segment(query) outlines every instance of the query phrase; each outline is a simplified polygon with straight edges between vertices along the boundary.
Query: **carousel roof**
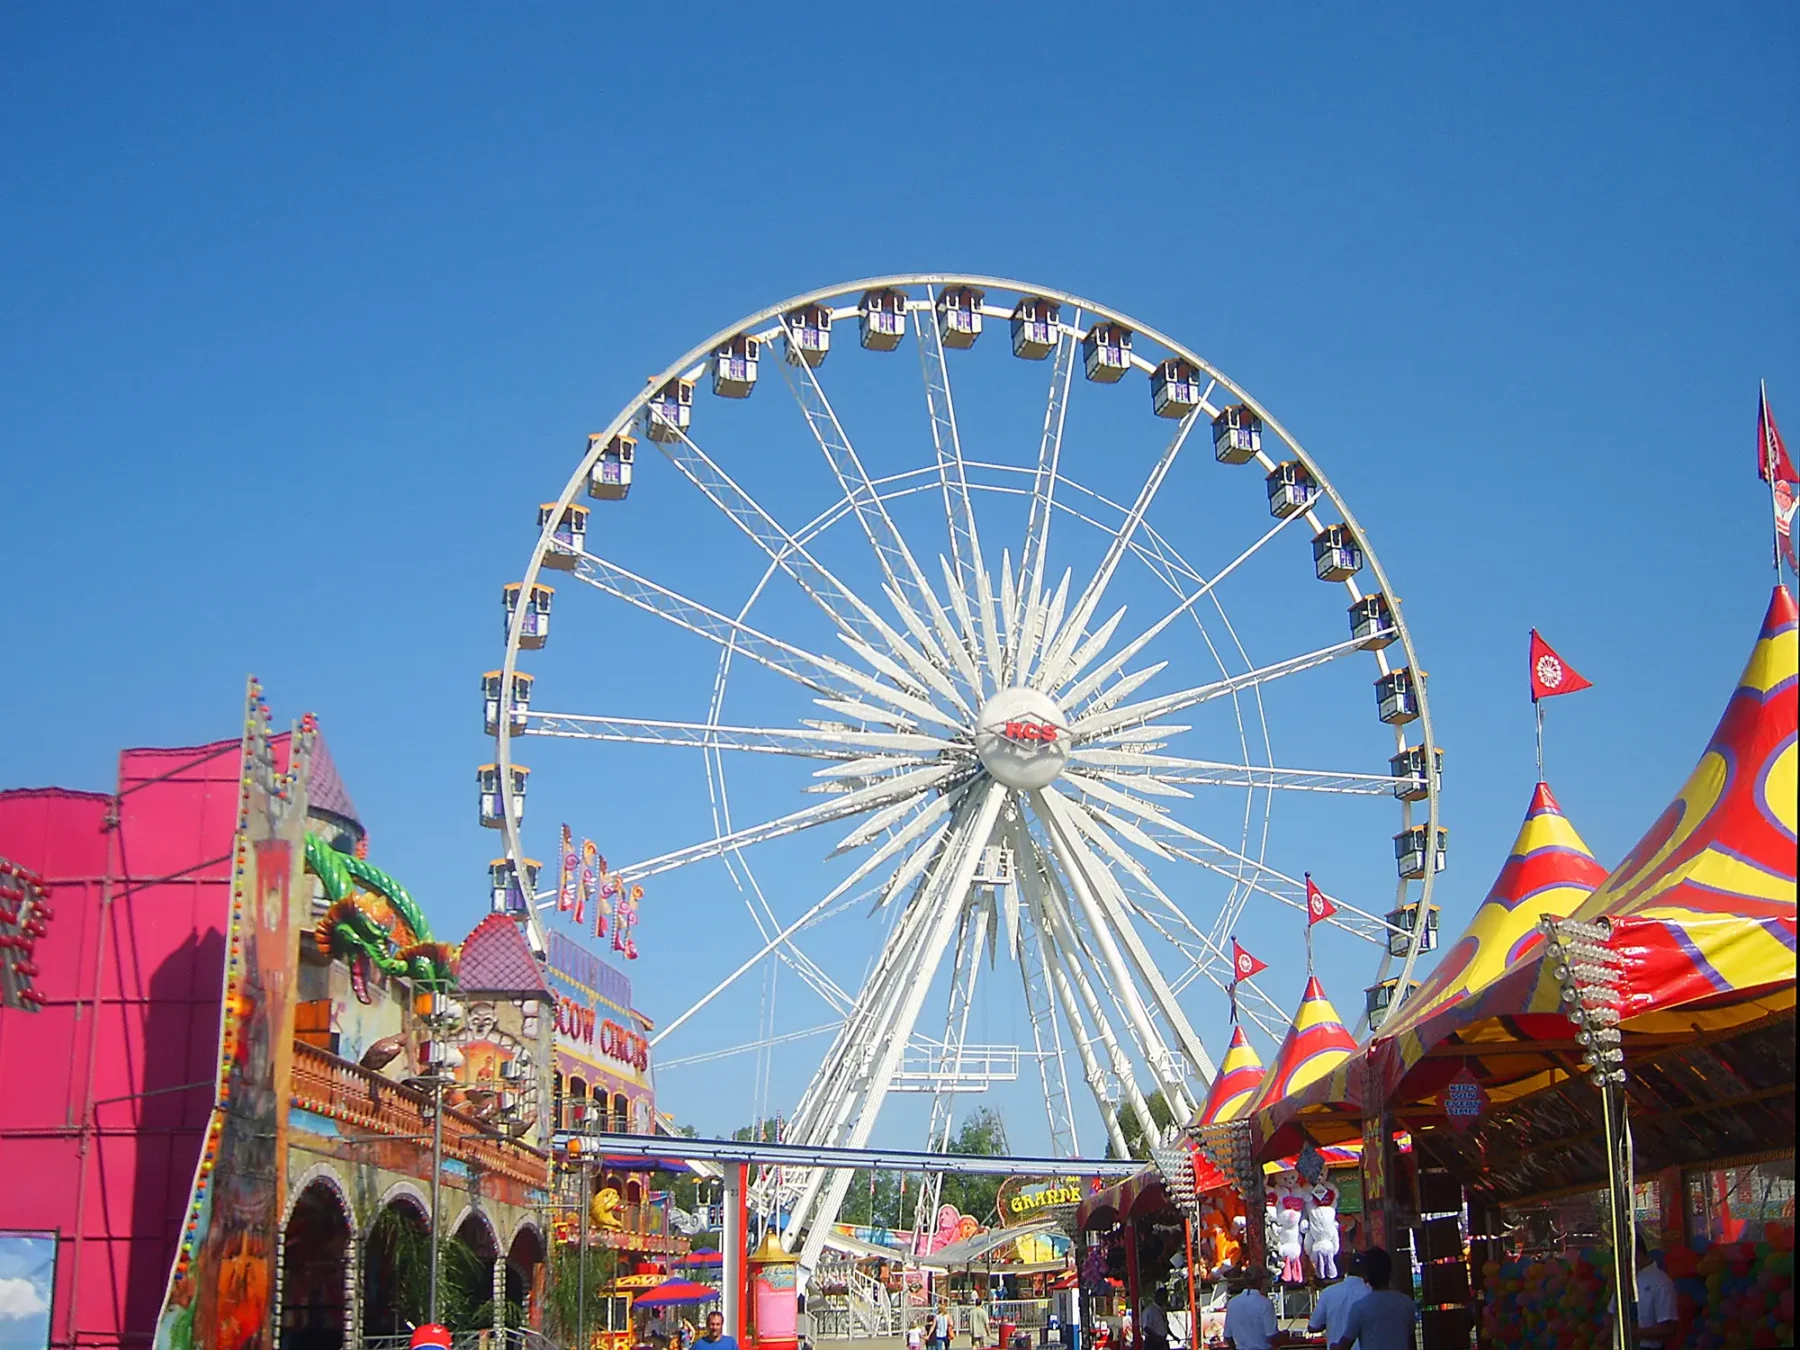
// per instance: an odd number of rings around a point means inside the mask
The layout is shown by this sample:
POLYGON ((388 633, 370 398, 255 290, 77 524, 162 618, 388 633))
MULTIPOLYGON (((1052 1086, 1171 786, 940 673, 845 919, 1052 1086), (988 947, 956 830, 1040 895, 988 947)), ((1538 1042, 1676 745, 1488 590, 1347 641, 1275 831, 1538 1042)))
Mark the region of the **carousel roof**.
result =
POLYGON ((1251 1114, 1304 1089, 1309 1084, 1331 1073, 1358 1049, 1355 1041, 1343 1024, 1317 977, 1309 975, 1300 1008, 1253 1100, 1243 1111, 1251 1114))
POLYGON ((1264 1078, 1264 1066, 1246 1037, 1241 1025, 1234 1025, 1231 1040, 1221 1065, 1195 1120, 1196 1124, 1216 1124, 1236 1119, 1244 1113, 1264 1078))
POLYGON ((1710 1029, 1756 1018, 1793 1004, 1796 940, 1796 812, 1797 631, 1795 601, 1784 586, 1776 586, 1747 665, 1699 762, 1670 806, 1573 917, 1611 920, 1614 945, 1632 949, 1627 1025, 1639 1031, 1710 1029), (1766 989, 1777 1002, 1753 997, 1766 989), (1681 1015, 1657 1017, 1679 1007, 1681 1015))

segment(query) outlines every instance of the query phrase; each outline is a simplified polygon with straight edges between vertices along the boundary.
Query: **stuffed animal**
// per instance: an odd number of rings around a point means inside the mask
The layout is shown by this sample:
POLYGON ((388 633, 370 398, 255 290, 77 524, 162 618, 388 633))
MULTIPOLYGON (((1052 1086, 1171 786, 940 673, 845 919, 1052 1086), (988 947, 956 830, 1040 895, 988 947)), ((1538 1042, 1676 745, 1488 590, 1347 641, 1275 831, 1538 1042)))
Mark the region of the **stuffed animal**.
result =
POLYGON ((1332 1280, 1337 1277, 1336 1255, 1340 1249, 1340 1236, 1337 1219, 1338 1190, 1322 1180, 1305 1195, 1306 1247, 1311 1256, 1315 1272, 1321 1281, 1332 1280))
POLYGON ((1281 1279, 1285 1284, 1305 1284, 1302 1231, 1306 1201, 1295 1180, 1284 1178, 1277 1192, 1278 1253, 1282 1259, 1281 1279))

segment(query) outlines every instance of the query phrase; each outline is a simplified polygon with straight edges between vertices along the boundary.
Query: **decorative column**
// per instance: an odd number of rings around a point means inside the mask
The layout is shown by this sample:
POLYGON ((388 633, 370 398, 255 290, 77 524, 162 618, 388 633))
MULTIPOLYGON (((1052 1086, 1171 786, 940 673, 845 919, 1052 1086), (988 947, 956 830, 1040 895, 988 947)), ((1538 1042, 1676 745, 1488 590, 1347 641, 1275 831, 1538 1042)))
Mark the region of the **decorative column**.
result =
POLYGON ((361 1281, 361 1243, 358 1235, 352 1226, 344 1264, 344 1310, 343 1314, 344 1350, 349 1350, 360 1343, 361 1281))
POLYGON ((268 1345, 280 1346, 285 1306, 285 1288, 286 1262, 285 1239, 288 1223, 284 1220, 277 1224, 274 1244, 275 1268, 270 1308, 271 1324, 268 1345))
POLYGON ((506 1323, 507 1257, 499 1254, 493 1261, 492 1282, 492 1297, 494 1309, 493 1328, 496 1332, 504 1331, 506 1323))

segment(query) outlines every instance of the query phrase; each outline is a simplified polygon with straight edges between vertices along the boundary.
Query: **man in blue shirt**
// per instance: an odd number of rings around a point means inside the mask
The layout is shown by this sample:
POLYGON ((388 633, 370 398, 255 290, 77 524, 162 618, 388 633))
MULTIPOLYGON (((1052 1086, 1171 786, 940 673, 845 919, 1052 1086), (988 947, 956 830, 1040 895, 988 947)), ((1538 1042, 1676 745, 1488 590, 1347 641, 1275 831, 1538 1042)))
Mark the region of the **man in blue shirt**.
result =
POLYGON ((711 1350, 739 1350, 738 1343, 735 1338, 724 1333, 724 1320, 721 1312, 715 1310, 706 1314, 705 1331, 696 1344, 706 1346, 711 1350))
POLYGON ((1384 1248, 1372 1247, 1364 1255, 1364 1273, 1370 1292, 1349 1309, 1341 1335, 1332 1344, 1332 1350, 1351 1350, 1352 1345, 1364 1350, 1414 1350, 1418 1311, 1412 1297, 1388 1288, 1392 1273, 1392 1258, 1384 1248))
POLYGON ((1342 1280, 1327 1287, 1319 1295, 1308 1324, 1308 1331, 1326 1333, 1326 1346, 1334 1345, 1342 1336, 1350 1309, 1369 1293, 1369 1286, 1363 1278, 1364 1254, 1358 1251, 1350 1254, 1346 1264, 1346 1275, 1342 1280))

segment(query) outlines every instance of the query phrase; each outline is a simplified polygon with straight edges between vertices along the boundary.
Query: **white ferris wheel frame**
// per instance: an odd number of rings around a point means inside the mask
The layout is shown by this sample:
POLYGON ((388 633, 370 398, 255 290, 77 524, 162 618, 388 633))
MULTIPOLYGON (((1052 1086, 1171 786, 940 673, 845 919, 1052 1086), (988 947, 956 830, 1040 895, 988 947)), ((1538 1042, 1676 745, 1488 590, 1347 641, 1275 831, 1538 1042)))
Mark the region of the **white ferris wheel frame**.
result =
MULTIPOLYGON (((718 755, 722 744, 713 733, 733 735, 727 744, 737 750, 765 748, 795 753, 794 737, 805 739, 805 732, 770 732, 757 728, 734 728, 719 722, 723 692, 732 659, 744 655, 767 663, 770 661, 809 684, 806 675, 817 675, 819 659, 757 632, 746 619, 758 596, 777 573, 784 570, 781 554, 792 558, 794 545, 805 556, 804 543, 849 514, 861 518, 864 510, 873 506, 885 518, 885 502, 898 496, 937 487, 943 492, 951 531, 951 551, 955 561, 945 563, 944 584, 949 588, 951 599, 963 605, 954 617, 948 616, 933 597, 917 607, 937 606, 937 616, 954 626, 960 618, 964 632, 986 645, 994 668, 1001 667, 1001 653, 996 647, 993 625, 985 625, 992 606, 1000 602, 985 564, 978 565, 979 545, 970 498, 971 492, 1024 492, 1024 489, 982 481, 980 475, 1037 474, 1030 491, 1034 523, 1041 508, 1067 511, 1100 531, 1114 535, 1118 555, 1133 550, 1184 602, 1162 624, 1157 625, 1143 642, 1182 612, 1192 614, 1201 599, 1240 563, 1294 521, 1303 521, 1317 534, 1324 526, 1318 511, 1328 502, 1361 548, 1365 565, 1374 583, 1373 591, 1364 591, 1353 574, 1339 582, 1354 602, 1378 591, 1388 602, 1388 621, 1403 658, 1398 667, 1390 660, 1386 646, 1371 650, 1382 677, 1402 666, 1413 671, 1419 742, 1409 747, 1406 725, 1395 725, 1396 751, 1422 750, 1424 766, 1423 825, 1426 839, 1425 864, 1416 902, 1408 901, 1412 883, 1405 876, 1398 880, 1396 907, 1417 903, 1399 973, 1396 989, 1405 992, 1429 929, 1426 920, 1434 891, 1436 846, 1440 831, 1439 782, 1435 770, 1437 751, 1425 682, 1403 611, 1372 543, 1323 470, 1277 419, 1232 379, 1185 346, 1141 321, 1073 293, 1003 278, 948 273, 911 273, 863 279, 814 290, 779 302, 719 330, 648 381, 599 436, 592 439, 588 453, 580 461, 546 517, 520 585, 521 597, 530 595, 544 566, 544 557, 559 550, 555 538, 564 510, 577 500, 589 480, 590 470, 614 437, 629 434, 632 428, 651 416, 650 400, 674 379, 699 380, 712 353, 739 335, 757 337, 767 345, 787 332, 783 316, 812 305, 826 305, 845 296, 853 302, 848 307, 830 306, 835 320, 856 315, 854 299, 870 291, 896 291, 904 294, 926 287, 928 298, 946 288, 971 288, 1016 296, 1041 298, 1074 311, 1075 321, 1072 325, 1065 316, 1054 324, 1059 362, 1075 360, 1074 348, 1083 338, 1082 319, 1123 325, 1135 336, 1158 346, 1169 356, 1188 362, 1212 383, 1201 400, 1201 410, 1185 416, 1164 459, 1132 509, 1117 505, 1059 474, 1052 460, 1048 482, 1044 480, 1042 463, 1036 468, 965 461, 957 441, 953 411, 946 418, 933 401, 932 368, 926 364, 927 400, 934 420, 934 438, 939 439, 938 463, 871 480, 838 429, 834 436, 835 416, 824 402, 815 377, 802 367, 801 374, 819 395, 811 406, 798 383, 793 390, 821 450, 837 472, 844 495, 805 527, 790 533, 780 527, 681 431, 671 442, 658 441, 658 446, 715 505, 762 544, 770 563, 735 617, 703 609, 646 579, 583 552, 579 565, 588 573, 581 579, 712 638, 723 647, 707 724, 624 722, 622 719, 593 718, 577 714, 543 714, 531 709, 534 718, 554 725, 540 726, 529 734, 569 735, 580 739, 633 740, 698 746, 704 753, 715 818, 715 839, 669 855, 620 869, 621 874, 640 878, 699 857, 719 857, 732 869, 733 881, 743 888, 735 867, 747 866, 739 850, 761 840, 837 819, 838 822, 900 799, 867 787, 747 830, 731 830, 728 798, 724 795, 723 764, 718 755), (1144 514, 1160 485, 1160 474, 1202 412, 1209 417, 1218 411, 1209 401, 1213 388, 1222 388, 1261 419, 1265 433, 1274 435, 1290 451, 1316 484, 1317 495, 1291 516, 1278 520, 1232 564, 1208 579, 1180 559, 1180 555, 1154 529, 1144 514), (1126 513, 1128 526, 1115 530, 1059 498, 1056 489, 1066 485, 1101 506, 1126 513), (970 617, 971 603, 980 592, 979 619, 970 617), (1133 536, 1141 531, 1152 541, 1148 549, 1133 536), (940 432, 946 428, 951 443, 948 455, 940 432), (1183 582, 1191 581, 1199 588, 1190 597, 1183 582), (676 455, 687 452, 687 464, 676 460, 676 455), (752 743, 760 737, 769 739, 765 746, 752 743), (771 542, 782 544, 780 549, 769 548, 771 542)), ((1090 877, 1091 869, 1067 860, 1074 852, 1085 854, 1090 864, 1097 863, 1109 873, 1114 868, 1132 872, 1140 883, 1138 895, 1145 903, 1136 905, 1114 881, 1112 896, 1061 897, 1064 901, 1075 900, 1078 912, 1124 901, 1124 911, 1152 925, 1193 964, 1188 979, 1198 972, 1212 977, 1209 968, 1222 959, 1222 933, 1202 934, 1157 892, 1156 898, 1143 894, 1143 885, 1157 889, 1117 844, 1084 829, 1079 813, 1067 809, 1067 800, 1053 786, 1033 795, 1039 820, 1047 823, 1051 849, 1066 861, 1067 875, 1072 878, 1090 877), (1187 924, 1185 938, 1170 932, 1162 925, 1173 917, 1187 924), (1149 904, 1154 899, 1161 898, 1169 911, 1159 914, 1149 904)), ((1128 794, 1105 785, 1083 780, 1078 801, 1097 802, 1108 827, 1130 842, 1147 844, 1165 856, 1172 852, 1176 856, 1234 879, 1234 895, 1243 892, 1236 909, 1240 914, 1252 891, 1287 905, 1305 906, 1301 882, 1268 866, 1259 856, 1251 858, 1184 826, 1172 833, 1167 827, 1156 833, 1157 823, 1143 816, 1132 817, 1128 794), (1235 870, 1223 861, 1235 863, 1235 870)), ((517 605, 508 626, 499 690, 499 714, 494 727, 501 805, 500 820, 505 852, 522 887, 527 885, 523 863, 526 857, 520 838, 521 822, 511 806, 514 731, 513 674, 518 670, 527 605, 517 605)), ((1034 649, 1018 661, 1022 667, 1031 659, 1045 661, 1053 654, 1066 663, 1089 652, 1086 661, 1073 660, 1077 672, 1110 644, 1111 628, 1090 608, 1079 623, 1055 635, 1050 631, 1054 623, 1041 623, 1042 632, 1026 633, 1022 644, 1034 649), (1067 641, 1059 650, 1054 643, 1067 634, 1067 641)), ((852 882, 870 876, 872 870, 867 863, 827 896, 828 899, 777 932, 773 927, 778 923, 751 875, 749 888, 756 893, 756 904, 745 896, 757 925, 767 940, 765 946, 718 986, 714 995, 770 954, 779 954, 793 965, 789 955, 806 960, 791 941, 793 934, 818 916, 829 900, 842 903, 852 882)), ((791 1204, 784 1236, 790 1241, 813 1210, 835 1215, 843 1186, 829 1183, 824 1189, 831 1193, 822 1203, 819 1194, 823 1175, 793 1180, 782 1191, 791 1204)), ((1012 790, 999 790, 999 783, 985 779, 991 790, 966 790, 955 808, 945 807, 940 818, 946 823, 965 810, 988 820, 988 827, 978 827, 989 838, 994 829, 1017 829, 994 825, 1012 790)), ((1380 918, 1346 906, 1338 924, 1368 939, 1371 927, 1382 940, 1377 981, 1385 979, 1395 959, 1385 935, 1397 931, 1380 918)), ((884 573, 891 580, 893 592, 908 590, 905 603, 916 601, 921 593, 915 583, 924 582, 916 564, 909 573, 895 565, 894 545, 904 550, 904 538, 877 539, 873 533, 869 535, 880 557, 885 545, 888 556, 881 558, 884 573)), ((1186 1060, 1204 1078, 1214 1072, 1210 1058, 1183 1024, 1177 1037, 1181 1047, 1173 1053, 1158 1040, 1163 1053, 1186 1060)), ((1102 683, 1101 671, 1109 671, 1112 677, 1122 677, 1123 662, 1110 656, 1079 682, 1090 704, 1082 711, 1089 714, 1102 683)), ((1028 574, 1047 600, 1049 576, 1040 541, 1037 558, 1018 560, 1021 591, 1028 574)), ((1072 370, 1064 374, 1060 406, 1054 376, 1046 415, 1046 444, 1051 434, 1050 420, 1056 418, 1056 440, 1060 443, 1062 410, 1065 409, 1072 370)), ((929 362, 924 350, 926 331, 936 334, 935 315, 927 308, 920 323, 921 301, 909 294, 909 314, 921 343, 921 360, 929 362)), ((1185 782, 1213 782, 1207 775, 1216 776, 1239 766, 1210 764, 1204 761, 1171 761, 1191 776, 1185 782)), ((1061 906, 1049 903, 1049 896, 1028 897, 1034 924, 1047 924, 1052 932, 1061 906)), ((1233 696, 1240 688, 1259 693, 1260 685, 1275 667, 1220 681, 1233 696)), ((1122 711, 1146 722, 1159 714, 1141 711, 1162 702, 1174 707, 1187 706, 1178 694, 1127 705, 1122 711)), ((936 392, 949 409, 949 375, 942 341, 933 342, 939 382, 936 392)), ((947 696, 959 714, 974 714, 962 692, 946 679, 931 690, 947 696)), ((1362 645, 1348 642, 1280 665, 1301 668, 1296 662, 1319 663, 1362 645)), ((871 748, 904 749, 905 732, 869 732, 871 748)), ((874 643, 855 653, 882 674, 896 664, 892 657, 874 650, 874 643)), ((816 981, 830 979, 815 967, 800 974, 832 1003, 852 999, 845 991, 835 990, 837 999, 816 981)), ((544 935, 537 917, 537 895, 528 896, 528 925, 535 946, 542 950, 544 935)), ((1402 831, 1416 829, 1419 803, 1400 799, 1402 831)), ((1071 1005, 1088 1004, 1092 1008, 1093 992, 1085 987, 1059 990, 1071 1005)), ((1265 790, 1265 802, 1272 799, 1274 782, 1233 781, 1230 785, 1248 787, 1247 808, 1259 786, 1265 790)), ((1147 375, 1156 368, 1139 350, 1130 352, 1130 366, 1147 375)), ((902 774, 930 787, 932 771, 928 763, 902 774)), ((852 756, 844 751, 840 735, 834 748, 818 745, 824 757, 842 761, 852 756)), ((1044 874, 1035 878, 1035 886, 1056 885, 1060 880, 1048 857, 1044 874)), ((1011 311, 988 302, 980 306, 983 317, 1005 320, 1011 311)), ((971 682, 977 700, 987 697, 982 677, 989 673, 985 662, 971 682)), ((844 697, 844 680, 815 685, 826 696, 844 697)), ((915 688, 923 687, 917 669, 895 671, 915 688)), ((658 1041, 698 1009, 698 1005, 659 1030, 658 1041)), ((1122 971, 1129 965, 1143 968, 1135 957, 1127 962, 1114 952, 1112 962, 1122 971)), ((1266 450, 1259 450, 1254 458, 1268 471, 1274 465, 1266 450)), ((908 704, 907 711, 917 714, 930 705, 928 697, 908 704)), ((1071 983, 1062 971, 1039 970, 1061 984, 1071 983)), ((818 1250, 812 1240, 803 1261, 810 1269, 818 1250)), ((832 675, 841 676, 849 669, 847 663, 832 660, 832 675)), ((881 683, 879 676, 863 678, 891 692, 898 683, 881 683)), ((853 600, 855 593, 826 574, 826 579, 853 600)), ((1244 771, 1256 772, 1246 746, 1244 771)), ((963 859, 956 872, 973 869, 973 859, 963 859)), ((1284 1021, 1286 1014, 1264 999, 1268 1009, 1284 1021)), ((948 654, 962 660, 949 642, 940 644, 948 654)), ((963 950, 963 934, 956 934, 958 961, 963 950)), ((912 1009, 907 1022, 909 1037, 918 1009, 912 1009)), ((1073 596, 1069 612, 1055 617, 1069 620, 1075 614, 1073 596)), ((857 1131, 856 1145, 866 1141, 867 1129, 857 1131)), ((1034 529, 1027 535, 1041 540, 1048 532, 1034 529)), ((890 594, 890 602, 902 606, 902 596, 890 594)), ((880 829, 868 831, 868 841, 879 838, 880 829)), ((1092 1054, 1090 1046, 1078 1045, 1085 1058, 1092 1054)), ((1135 1045, 1141 1055, 1148 1047, 1140 1039, 1135 1045)), ((944 918, 938 926, 945 927, 945 943, 951 935, 944 918)), ((1086 1063, 1091 1084, 1096 1066, 1086 1063)), ((814 596, 830 614, 832 608, 819 596, 814 596)), ((945 895, 956 888, 955 877, 944 891, 945 895)), ((952 998, 955 1001, 957 980, 953 971, 952 998)), ((979 951, 983 937, 975 935, 975 949, 979 951)), ((804 578, 797 577, 805 589, 813 589, 804 578)), ((1020 612, 1024 610, 1024 595, 1018 597, 1020 612)), ((845 704, 847 710, 866 706, 861 704, 845 704)), ((918 945, 917 938, 908 938, 905 945, 918 945)), ((878 853, 887 862, 897 861, 894 857, 878 853)), ((1135 1084, 1127 1080, 1129 1091, 1136 1094, 1135 1084)), ((899 635, 902 638, 919 638, 917 633, 899 635)), ((824 1223, 815 1223, 812 1228, 823 1231, 824 1223)), ((1186 1094, 1178 1093, 1175 1100, 1187 1100, 1186 1094)), ((871 981, 880 975, 880 968, 871 974, 871 981)), ((873 617, 873 610, 866 607, 866 617, 873 617)), ((1284 770, 1266 770, 1271 776, 1284 770)), ((1112 698, 1116 706, 1123 694, 1112 698)), ((1060 1059, 1060 1040, 1055 1048, 1060 1059)), ((1219 611, 1229 627, 1229 618, 1219 611)), ((1054 1029, 1054 1011, 1049 1019, 1054 1029)), ((1134 986, 1129 997, 1137 997, 1134 986)), ((910 557, 904 559, 907 564, 914 563, 910 557)))

